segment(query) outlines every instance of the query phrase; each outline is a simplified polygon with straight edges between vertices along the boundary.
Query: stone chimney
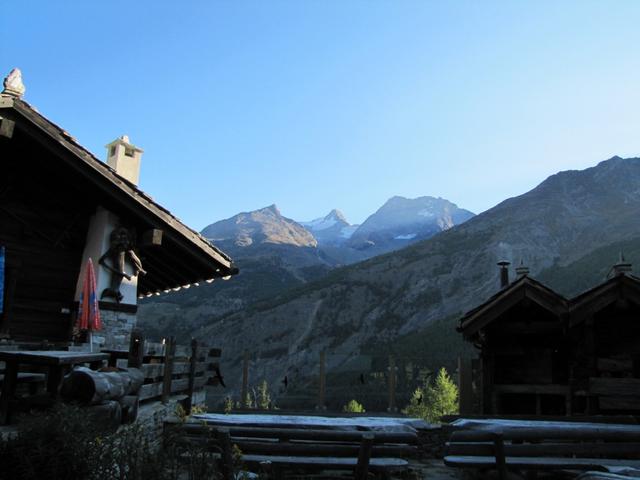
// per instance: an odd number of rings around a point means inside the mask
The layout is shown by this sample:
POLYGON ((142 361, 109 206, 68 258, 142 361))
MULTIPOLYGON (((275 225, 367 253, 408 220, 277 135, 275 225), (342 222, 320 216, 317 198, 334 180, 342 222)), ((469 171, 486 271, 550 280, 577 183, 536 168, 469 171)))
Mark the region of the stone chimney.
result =
POLYGON ((117 172, 121 176, 128 180, 133 184, 138 185, 141 160, 143 150, 131 144, 127 135, 123 135, 106 146, 107 150, 107 164, 117 172))
POLYGON ((515 269, 517 277, 520 278, 528 275, 529 273, 529 269, 525 264, 524 266, 524 261, 521 259, 519 266, 515 269))
POLYGON ((509 285, 509 272, 508 267, 511 263, 507 261, 501 261, 496 264, 500 267, 500 288, 504 288, 509 285))

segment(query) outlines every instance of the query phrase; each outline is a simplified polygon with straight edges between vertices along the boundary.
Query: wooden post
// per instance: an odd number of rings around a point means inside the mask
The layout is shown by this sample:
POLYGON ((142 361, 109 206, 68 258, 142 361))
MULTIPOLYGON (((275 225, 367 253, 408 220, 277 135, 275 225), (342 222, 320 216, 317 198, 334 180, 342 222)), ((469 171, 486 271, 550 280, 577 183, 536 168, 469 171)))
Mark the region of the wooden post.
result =
POLYGON ((368 476, 368 471, 371 454, 374 438, 374 433, 364 433, 362 436, 362 440, 359 451, 357 464, 355 472, 355 480, 367 480, 368 476))
POLYGON ((482 403, 482 414, 494 414, 499 413, 495 409, 496 405, 494 405, 493 394, 493 355, 489 354, 483 352, 481 357, 482 397, 481 395, 482 403))
POLYGON ((472 366, 471 359, 467 359, 460 357, 458 358, 459 390, 459 413, 462 415, 467 415, 473 413, 473 397, 472 374, 472 366))
POLYGON ((22 264, 21 260, 15 261, 15 267, 10 264, 10 260, 6 258, 6 264, 4 288, 4 307, 2 313, 0 313, 0 338, 8 338, 10 335, 10 327, 15 288, 19 274, 19 269, 22 264))
POLYGON ((223 480, 233 480, 234 476, 233 471, 233 459, 230 435, 230 430, 226 427, 217 428, 217 435, 222 451, 222 474, 223 480))
POLYGON ((187 394, 188 396, 185 403, 185 409, 188 416, 191 412, 195 379, 196 368, 198 359, 198 343, 196 339, 192 339, 191 344, 191 352, 189 373, 188 388, 187 394))
POLYGON ((2 386, 2 390, 0 396, 0 425, 7 425, 10 420, 10 404, 16 389, 18 369, 18 363, 14 361, 7 361, 5 365, 5 374, 2 386))
MULTIPOLYGON (((145 340, 142 331, 139 329, 134 329, 131 333, 130 340, 128 360, 127 366, 130 368, 141 368, 143 362, 144 350, 144 344, 145 340)), ((109 363, 111 367, 116 365, 111 365, 112 361, 110 358, 109 363)), ((114 359, 116 357, 111 357, 114 359)))
POLYGON ((388 366, 389 374, 388 380, 389 392, 389 403, 388 412, 397 412, 396 401, 396 381, 397 369, 394 355, 389 355, 389 368, 388 366))
POLYGON ((320 353, 319 378, 319 386, 318 397, 317 401, 316 410, 326 410, 325 398, 326 380, 325 364, 326 362, 326 351, 322 350, 320 353))
POLYGON ((241 401, 241 409, 247 409, 248 407, 247 399, 248 393, 248 374, 249 358, 249 354, 248 350, 244 350, 243 361, 243 376, 242 380, 241 401))
MULTIPOLYGON (((586 319, 584 330, 585 328, 584 348, 586 355, 587 379, 598 375, 597 366, 596 345, 597 343, 595 329, 595 320, 592 314, 591 316, 586 319)), ((594 415, 598 413, 599 407, 599 398, 588 391, 586 411, 587 415, 594 415)))
POLYGON ((162 403, 167 403, 169 398, 171 394, 171 389, 173 370, 173 360, 175 352, 176 342, 175 337, 171 336, 168 340, 165 351, 164 364, 164 369, 163 386, 161 399, 162 403))
POLYGON ((498 472, 498 476, 499 480, 507 480, 507 472, 505 455, 504 448, 504 441, 502 432, 494 432, 494 452, 496 464, 496 468, 498 472))

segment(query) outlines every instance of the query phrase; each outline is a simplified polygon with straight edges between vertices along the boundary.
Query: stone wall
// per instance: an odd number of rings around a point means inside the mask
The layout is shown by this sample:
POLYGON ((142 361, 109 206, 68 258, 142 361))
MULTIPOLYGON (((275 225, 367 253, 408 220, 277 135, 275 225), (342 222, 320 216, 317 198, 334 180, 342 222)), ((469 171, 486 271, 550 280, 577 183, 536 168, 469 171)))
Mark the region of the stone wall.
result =
POLYGON ((93 338, 94 346, 99 346, 103 348, 129 349, 130 334, 136 324, 136 314, 126 312, 101 309, 100 313, 103 326, 102 330, 94 333, 93 338))

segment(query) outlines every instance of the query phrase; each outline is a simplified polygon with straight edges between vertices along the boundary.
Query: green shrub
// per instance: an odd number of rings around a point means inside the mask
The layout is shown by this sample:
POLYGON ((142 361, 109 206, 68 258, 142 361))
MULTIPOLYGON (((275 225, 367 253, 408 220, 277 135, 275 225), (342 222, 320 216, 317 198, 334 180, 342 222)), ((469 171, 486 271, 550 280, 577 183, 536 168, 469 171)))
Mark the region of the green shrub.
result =
POLYGON ((343 408, 344 413, 345 412, 352 413, 365 413, 365 410, 362 404, 361 404, 354 399, 348 402, 343 408))
POLYGON ((76 480, 141 480, 145 479, 166 480, 209 478, 218 478, 217 461, 213 453, 206 450, 206 441, 201 445, 185 445, 169 435, 163 442, 153 437, 138 424, 120 427, 117 431, 107 429, 80 408, 67 405, 59 405, 46 412, 30 414, 21 424, 16 437, 6 441, 0 441, 0 479, 16 479, 33 480, 37 479, 76 480))
POLYGON ((258 408, 262 409, 267 410, 271 408, 271 398, 267 381, 263 380, 258 388, 258 397, 256 401, 258 408))
POLYGON ((441 368, 438 373, 434 382, 425 381, 424 385, 414 391, 410 403, 403 411, 407 415, 420 418, 432 423, 437 423, 442 415, 448 415, 458 413, 458 388, 451 379, 445 368, 441 368))
POLYGON ((224 402, 224 407, 223 407, 225 414, 229 414, 232 411, 234 407, 234 403, 233 399, 230 396, 226 396, 224 402))

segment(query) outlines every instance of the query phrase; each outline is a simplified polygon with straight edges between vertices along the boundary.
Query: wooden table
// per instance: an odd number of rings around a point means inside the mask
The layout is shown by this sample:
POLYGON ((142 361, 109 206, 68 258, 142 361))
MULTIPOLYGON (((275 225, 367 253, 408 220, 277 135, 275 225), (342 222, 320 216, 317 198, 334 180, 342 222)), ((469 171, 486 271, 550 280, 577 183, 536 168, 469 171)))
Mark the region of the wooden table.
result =
POLYGON ((5 375, 0 396, 0 425, 6 425, 10 418, 10 402, 15 393, 18 373, 20 365, 48 367, 47 382, 47 391, 54 400, 57 396, 64 373, 72 369, 74 365, 89 363, 91 368, 96 369, 101 367, 104 361, 109 359, 109 355, 105 353, 99 353, 64 351, 48 351, 0 351, 0 360, 6 363, 5 375))

